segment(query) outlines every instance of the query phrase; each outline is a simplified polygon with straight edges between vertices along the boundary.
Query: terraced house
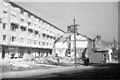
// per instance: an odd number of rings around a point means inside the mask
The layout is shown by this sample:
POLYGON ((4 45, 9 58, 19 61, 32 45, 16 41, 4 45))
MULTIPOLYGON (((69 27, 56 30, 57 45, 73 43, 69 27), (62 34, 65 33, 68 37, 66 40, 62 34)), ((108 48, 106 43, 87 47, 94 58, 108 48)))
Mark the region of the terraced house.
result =
POLYGON ((27 10, 12 2, 7 2, 3 0, 0 0, 0 55, 2 59, 22 58, 23 57, 26 55, 33 55, 35 57, 43 56, 47 56, 51 55, 54 42, 56 38, 64 34, 65 34, 65 32, 52 24, 41 18, 27 10))

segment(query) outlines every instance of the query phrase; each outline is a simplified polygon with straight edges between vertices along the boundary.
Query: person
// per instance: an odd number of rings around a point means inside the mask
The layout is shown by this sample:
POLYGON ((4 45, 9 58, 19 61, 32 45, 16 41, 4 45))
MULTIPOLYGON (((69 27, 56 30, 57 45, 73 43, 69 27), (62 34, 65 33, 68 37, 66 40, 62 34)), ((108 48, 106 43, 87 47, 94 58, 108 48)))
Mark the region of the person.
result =
POLYGON ((85 56, 84 61, 84 66, 88 66, 89 62, 89 58, 86 58, 85 56))
POLYGON ((88 67, 89 62, 89 58, 86 59, 87 65, 88 67))
POLYGON ((83 60, 84 64, 85 67, 86 65, 86 56, 83 60))

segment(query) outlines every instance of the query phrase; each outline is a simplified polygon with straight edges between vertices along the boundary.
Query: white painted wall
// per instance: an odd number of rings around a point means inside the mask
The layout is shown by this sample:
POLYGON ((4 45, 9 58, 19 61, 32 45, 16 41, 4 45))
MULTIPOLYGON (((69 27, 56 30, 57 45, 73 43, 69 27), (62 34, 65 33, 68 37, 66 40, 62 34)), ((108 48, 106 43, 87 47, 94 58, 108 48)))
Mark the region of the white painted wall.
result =
MULTIPOLYGON (((63 43, 64 42, 58 42, 55 44, 56 50, 55 54, 56 53, 58 53, 59 56, 65 56, 65 51, 68 47, 68 43, 67 42, 63 43), (63 49, 63 51, 60 50, 63 49)), ((87 48, 88 44, 88 42, 87 38, 80 35, 76 35, 76 41, 77 39, 76 44, 76 48, 82 48, 80 49, 87 48)), ((74 47, 74 35, 72 35, 71 38, 72 42, 71 40, 71 49, 75 48, 74 47)), ((74 52, 70 54, 73 56, 74 54, 74 52)), ((77 56, 79 56, 78 54, 77 56)))

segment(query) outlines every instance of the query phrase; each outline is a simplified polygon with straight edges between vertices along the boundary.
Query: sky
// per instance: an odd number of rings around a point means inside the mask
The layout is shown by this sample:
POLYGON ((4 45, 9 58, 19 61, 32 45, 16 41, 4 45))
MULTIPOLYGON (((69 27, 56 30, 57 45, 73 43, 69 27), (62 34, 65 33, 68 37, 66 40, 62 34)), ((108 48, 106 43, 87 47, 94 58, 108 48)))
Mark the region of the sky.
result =
POLYGON ((88 36, 88 37, 93 39, 96 35, 101 35, 103 40, 108 41, 113 41, 114 37, 117 41, 118 37, 118 3, 116 2, 15 2, 24 8, 35 14, 40 17, 44 19, 50 23, 51 23, 57 27, 65 31, 67 31, 67 26, 73 24, 73 20, 75 17, 76 23, 80 26, 77 26, 78 30, 78 32, 84 35, 88 36))

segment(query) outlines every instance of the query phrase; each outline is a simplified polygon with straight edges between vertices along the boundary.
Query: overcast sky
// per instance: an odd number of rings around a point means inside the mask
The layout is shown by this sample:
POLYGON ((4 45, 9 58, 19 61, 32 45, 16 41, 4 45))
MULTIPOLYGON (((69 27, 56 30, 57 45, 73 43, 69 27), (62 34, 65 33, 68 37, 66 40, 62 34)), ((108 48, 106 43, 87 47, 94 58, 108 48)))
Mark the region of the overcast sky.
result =
POLYGON ((117 40, 118 38, 118 3, 116 2, 18 2, 17 4, 21 5, 22 6, 26 9, 32 12, 42 18, 56 26, 65 31, 67 31, 67 26, 71 24, 73 24, 73 18, 77 19, 76 20, 76 22, 79 26, 78 27, 78 32, 89 37, 93 39, 96 35, 101 35, 103 39, 103 40, 108 41, 113 41, 114 36, 117 40))

